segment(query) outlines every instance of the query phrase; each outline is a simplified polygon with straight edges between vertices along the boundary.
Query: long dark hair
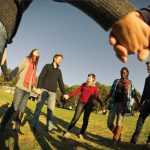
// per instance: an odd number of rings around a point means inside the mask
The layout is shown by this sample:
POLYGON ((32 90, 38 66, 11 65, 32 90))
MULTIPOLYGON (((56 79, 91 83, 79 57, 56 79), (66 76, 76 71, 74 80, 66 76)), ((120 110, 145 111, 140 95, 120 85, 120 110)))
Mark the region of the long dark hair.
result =
MULTIPOLYGON (((34 48, 36 49, 33 49, 27 57, 28 57, 28 59, 32 58, 33 57, 33 53, 34 51, 38 51, 38 49, 34 48)), ((36 65, 37 66, 38 65, 39 57, 39 55, 36 60, 35 66, 36 65)))

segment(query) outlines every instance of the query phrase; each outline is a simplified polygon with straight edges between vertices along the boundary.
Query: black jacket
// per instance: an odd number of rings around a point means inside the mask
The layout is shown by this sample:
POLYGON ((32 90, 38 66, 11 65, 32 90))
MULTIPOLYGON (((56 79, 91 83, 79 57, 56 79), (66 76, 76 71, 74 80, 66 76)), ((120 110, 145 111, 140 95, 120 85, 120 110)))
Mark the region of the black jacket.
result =
POLYGON ((144 101, 146 100, 150 101, 150 75, 146 78, 145 83, 144 90, 143 91, 141 101, 140 103, 143 104, 144 101))
POLYGON ((53 64, 46 64, 43 68, 41 72, 38 80, 38 84, 37 86, 38 88, 42 88, 52 92, 56 92, 57 88, 58 83, 60 88, 60 89, 63 95, 65 93, 64 84, 61 71, 58 67, 56 68, 53 67, 53 64))

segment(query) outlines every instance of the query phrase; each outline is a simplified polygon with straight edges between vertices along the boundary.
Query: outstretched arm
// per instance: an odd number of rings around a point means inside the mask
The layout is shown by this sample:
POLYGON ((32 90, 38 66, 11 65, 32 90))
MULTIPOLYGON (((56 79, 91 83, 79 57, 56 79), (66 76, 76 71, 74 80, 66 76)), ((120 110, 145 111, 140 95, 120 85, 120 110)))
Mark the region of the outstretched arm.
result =
MULTIPOLYGON (((137 12, 135 12, 135 7, 130 3, 126 0, 56 0, 54 1, 64 2, 68 3, 78 8, 82 11, 84 12, 92 18, 107 31, 110 28, 112 28, 112 32, 111 32, 109 40, 111 45, 113 45, 116 55, 122 62, 126 62, 127 60, 127 56, 130 54, 134 54, 138 52, 138 59, 141 61, 145 60, 148 57, 149 53, 149 37, 150 31, 149 27, 142 19, 141 15, 137 12)), ((148 7, 147 9, 144 9, 139 13, 146 14, 150 12, 148 7)), ((144 20, 148 20, 149 17, 144 17, 144 20)))
POLYGON ((61 2, 65 2, 70 4, 76 7, 85 13, 93 19, 101 26, 106 30, 110 29, 113 25, 116 22, 122 18, 122 17, 135 10, 135 7, 130 3, 126 0, 55 0, 53 1, 61 2))
POLYGON ((149 55, 149 50, 150 46, 149 44, 150 30, 149 25, 144 22, 144 19, 139 12, 133 12, 131 13, 130 13, 119 21, 115 23, 110 34, 110 39, 109 37, 110 43, 113 47, 114 45, 114 49, 116 53, 116 55, 122 62, 126 62, 127 61, 127 57, 128 55, 138 53, 138 59, 141 61, 145 60, 149 55))

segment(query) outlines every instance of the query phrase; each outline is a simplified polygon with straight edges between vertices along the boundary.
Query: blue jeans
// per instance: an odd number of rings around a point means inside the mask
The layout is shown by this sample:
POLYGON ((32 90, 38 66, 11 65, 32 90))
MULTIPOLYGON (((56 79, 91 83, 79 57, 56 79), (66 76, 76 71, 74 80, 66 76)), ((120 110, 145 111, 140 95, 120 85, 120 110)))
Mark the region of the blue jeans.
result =
POLYGON ((15 111, 24 112, 25 108, 27 104, 28 98, 29 100, 30 93, 23 90, 17 87, 16 87, 14 95, 13 102, 12 101, 14 108, 15 111))
POLYGON ((7 34, 5 28, 1 22, 0 23, 0 66, 1 64, 2 58, 4 51, 5 46, 6 48, 7 40, 7 34))
POLYGON ((51 130, 53 127, 53 123, 54 119, 53 112, 55 107, 56 99, 56 94, 55 92, 51 92, 44 89, 42 93, 37 102, 36 108, 34 114, 33 123, 33 127, 37 128, 39 120, 39 115, 40 117, 41 110, 46 100, 47 100, 47 126, 48 130, 51 130))
POLYGON ((20 112, 24 112, 24 110, 25 108, 30 95, 30 93, 23 90, 20 90, 22 89, 16 87, 13 100, 12 104, 5 113, 2 119, 3 128, 5 126, 10 119, 11 117, 14 113, 14 112, 18 111, 20 112))
POLYGON ((123 124, 124 113, 123 108, 124 110, 123 105, 123 103, 121 103, 117 102, 119 103, 114 103, 113 107, 112 108, 109 112, 109 113, 107 121, 107 125, 110 130, 112 130, 114 126, 114 121, 116 116, 116 126, 122 126, 123 124))

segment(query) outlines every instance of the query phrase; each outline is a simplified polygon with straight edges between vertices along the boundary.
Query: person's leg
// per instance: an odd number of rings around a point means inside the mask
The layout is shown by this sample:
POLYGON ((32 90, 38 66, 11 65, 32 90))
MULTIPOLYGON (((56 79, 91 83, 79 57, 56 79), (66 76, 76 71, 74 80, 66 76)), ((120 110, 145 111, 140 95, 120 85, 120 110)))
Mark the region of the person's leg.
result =
POLYGON ((114 132, 116 127, 114 125, 115 116, 116 116, 117 103, 115 103, 113 107, 109 112, 107 122, 107 126, 112 132, 113 134, 114 132))
POLYGON ((13 101, 11 107, 9 107, 7 111, 5 113, 2 119, 1 125, 2 129, 4 128, 7 123, 10 119, 13 114, 13 113, 17 111, 19 107, 19 105, 23 96, 23 93, 21 89, 17 88, 15 90, 13 101))
POLYGON ((114 132, 113 142, 114 140, 114 142, 121 141, 121 134, 123 127, 123 121, 124 115, 122 113, 118 113, 117 115, 116 122, 116 128, 114 132))
POLYGON ((53 127, 54 118, 53 114, 55 106, 56 100, 56 93, 52 92, 49 92, 49 96, 47 106, 47 127, 48 131, 51 131, 53 127))
POLYGON ((118 103, 117 111, 116 126, 114 133, 113 141, 115 142, 120 141, 121 141, 121 133, 123 128, 123 124, 124 112, 124 107, 123 103, 118 103))
POLYGON ((37 102, 36 107, 34 114, 33 121, 33 130, 37 131, 36 130, 37 126, 38 126, 39 118, 41 111, 42 108, 45 102, 49 96, 48 92, 47 91, 43 91, 37 102))
POLYGON ((25 91, 23 91, 24 95, 22 98, 22 99, 19 106, 17 115, 16 120, 16 124, 15 128, 16 132, 20 133, 18 134, 23 134, 20 129, 21 121, 22 120, 24 111, 27 104, 28 98, 29 100, 30 93, 25 91))
POLYGON ((147 144, 149 144, 150 146, 150 134, 149 132, 148 141, 147 139, 147 144))
POLYGON ((7 110, 4 114, 2 118, 0 126, 0 130, 3 131, 6 125, 10 119, 12 115, 15 111, 14 109, 13 102, 12 104, 7 110))
MULTIPOLYGON (((147 139, 147 143, 150 147, 150 133, 149 131, 148 141, 147 139)), ((146 103, 148 104, 148 108, 149 112, 148 112, 150 116, 150 102, 146 103)))
POLYGON ((149 109, 148 111, 149 107, 148 108, 146 103, 144 103, 144 104, 141 111, 137 122, 135 131, 132 136, 130 143, 135 144, 136 144, 137 141, 141 131, 146 118, 149 114, 149 109))
POLYGON ((71 133, 70 135, 70 130, 74 127, 76 123, 79 119, 84 109, 85 104, 83 103, 81 103, 79 102, 76 107, 74 115, 71 121, 66 133, 64 135, 66 138, 70 137, 71 133))
POLYGON ((84 108, 84 114, 82 127, 80 133, 81 135, 85 135, 84 134, 87 128, 90 115, 93 107, 93 103, 87 103, 84 108))
POLYGON ((76 109, 73 117, 68 128, 68 132, 74 127, 76 123, 79 119, 84 109, 85 104, 83 103, 81 103, 79 102, 76 107, 76 109))

